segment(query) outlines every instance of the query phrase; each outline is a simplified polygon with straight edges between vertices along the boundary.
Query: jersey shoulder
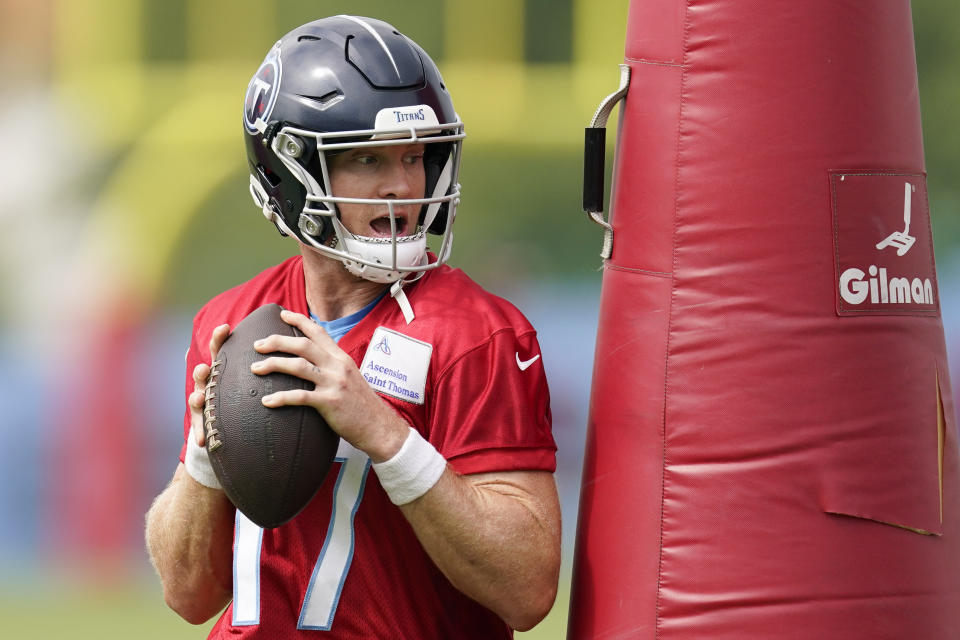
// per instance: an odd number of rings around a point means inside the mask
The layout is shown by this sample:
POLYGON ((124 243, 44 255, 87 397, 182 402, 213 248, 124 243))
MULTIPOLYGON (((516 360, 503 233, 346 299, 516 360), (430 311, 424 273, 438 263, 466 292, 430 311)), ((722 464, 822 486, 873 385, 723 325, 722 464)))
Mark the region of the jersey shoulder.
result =
POLYGON ((303 275, 302 256, 296 255, 275 266, 266 269, 249 280, 220 293, 205 304, 196 315, 195 322, 196 327, 207 326, 213 327, 223 323, 227 323, 234 326, 251 312, 264 304, 275 303, 303 314, 306 310, 306 301, 303 275))
POLYGON ((487 291, 461 270, 444 266, 428 273, 411 294, 410 300, 418 316, 431 323, 445 326, 458 334, 466 336, 487 337, 498 331, 508 329, 520 334, 534 332, 532 325, 520 310, 508 300, 487 291))

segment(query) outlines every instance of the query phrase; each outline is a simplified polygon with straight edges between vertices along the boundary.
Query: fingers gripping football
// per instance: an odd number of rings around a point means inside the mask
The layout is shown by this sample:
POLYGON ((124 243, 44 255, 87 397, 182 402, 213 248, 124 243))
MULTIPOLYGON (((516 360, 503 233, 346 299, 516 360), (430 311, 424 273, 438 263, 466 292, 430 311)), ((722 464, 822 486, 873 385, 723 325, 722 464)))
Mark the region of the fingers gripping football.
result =
POLYGON ((202 363, 196 366, 193 371, 194 389, 188 398, 188 403, 191 415, 191 435, 199 446, 204 446, 205 440, 203 426, 203 412, 205 401, 205 395, 204 388, 209 377, 210 367, 202 363))
MULTIPOLYGON (((280 316, 287 322, 301 331, 303 337, 272 335, 255 343, 255 349, 261 353, 284 352, 298 357, 270 357, 253 365, 252 370, 258 374, 277 372, 293 375, 314 383, 314 390, 291 390, 273 393, 262 398, 266 406, 274 407, 286 405, 312 405, 329 421, 339 413, 339 405, 345 402, 351 391, 368 391, 351 379, 356 367, 353 362, 318 325, 300 314, 284 311, 280 316)), ((357 370, 355 375, 362 380, 357 370)))
MULTIPOLYGON (((194 369, 192 375, 194 382, 194 390, 187 399, 191 415, 191 433, 198 445, 202 447, 205 445, 204 417, 203 413, 206 399, 206 389, 211 370, 210 366, 204 363, 200 363, 194 369)), ((220 349, 230 333, 230 326, 225 324, 216 327, 212 333, 209 345, 211 363, 215 361, 220 349)))
POLYGON ((281 314, 282 319, 299 330, 304 337, 272 335, 255 343, 254 349, 263 354, 283 352, 297 357, 269 357, 251 366, 251 372, 261 375, 276 372, 292 375, 314 383, 314 390, 299 389, 276 392, 262 398, 263 405, 273 408, 286 405, 311 406, 319 412, 334 431, 357 448, 368 452, 374 459, 398 450, 408 432, 406 424, 369 386, 350 356, 340 349, 324 330, 306 316, 285 310, 281 314))

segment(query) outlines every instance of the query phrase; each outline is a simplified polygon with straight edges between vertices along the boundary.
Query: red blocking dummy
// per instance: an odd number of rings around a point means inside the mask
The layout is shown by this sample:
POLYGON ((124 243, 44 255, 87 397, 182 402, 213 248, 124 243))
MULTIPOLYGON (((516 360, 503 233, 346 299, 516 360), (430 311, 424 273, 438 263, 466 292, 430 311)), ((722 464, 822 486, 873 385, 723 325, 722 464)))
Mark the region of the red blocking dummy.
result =
POLYGON ((908 1, 816 0, 633 0, 629 12, 625 59, 633 75, 621 113, 612 201, 613 250, 605 264, 574 571, 568 639, 955 638, 960 634, 960 547, 957 437, 947 369, 927 200, 910 5, 908 1))

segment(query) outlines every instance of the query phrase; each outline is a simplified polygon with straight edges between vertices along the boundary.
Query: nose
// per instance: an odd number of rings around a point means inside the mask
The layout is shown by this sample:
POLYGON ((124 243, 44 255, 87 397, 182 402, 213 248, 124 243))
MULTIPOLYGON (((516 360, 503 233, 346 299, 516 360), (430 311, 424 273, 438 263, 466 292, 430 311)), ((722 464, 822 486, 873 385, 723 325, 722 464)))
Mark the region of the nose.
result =
POLYGON ((413 192, 414 180, 411 174, 413 168, 403 162, 402 156, 392 157, 385 167, 383 178, 380 184, 379 197, 387 199, 405 199, 414 197, 413 192))

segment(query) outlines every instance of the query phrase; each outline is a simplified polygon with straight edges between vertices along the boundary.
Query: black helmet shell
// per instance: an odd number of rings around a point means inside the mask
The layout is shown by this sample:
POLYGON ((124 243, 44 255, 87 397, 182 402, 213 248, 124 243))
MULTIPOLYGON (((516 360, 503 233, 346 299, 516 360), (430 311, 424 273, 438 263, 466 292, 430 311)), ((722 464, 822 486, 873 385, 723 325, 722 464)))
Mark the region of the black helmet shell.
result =
MULTIPOLYGON (((287 229, 303 239, 298 220, 305 204, 306 188, 279 159, 271 148, 272 138, 282 126, 289 126, 321 133, 373 130, 377 114, 384 109, 421 105, 430 105, 442 126, 459 124, 452 101, 435 64, 422 48, 387 23, 376 19, 347 16, 335 16, 307 23, 286 34, 272 48, 248 85, 244 106, 244 135, 250 171, 268 197, 270 206, 283 218, 287 229)), ((305 139, 299 161, 326 191, 319 169, 315 139, 305 139)), ((438 172, 428 167, 438 163, 427 158, 427 192, 431 192, 438 172)), ((434 230, 445 225, 445 209, 430 228, 434 230)), ((331 229, 325 228, 320 238, 328 236, 331 229)))

